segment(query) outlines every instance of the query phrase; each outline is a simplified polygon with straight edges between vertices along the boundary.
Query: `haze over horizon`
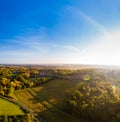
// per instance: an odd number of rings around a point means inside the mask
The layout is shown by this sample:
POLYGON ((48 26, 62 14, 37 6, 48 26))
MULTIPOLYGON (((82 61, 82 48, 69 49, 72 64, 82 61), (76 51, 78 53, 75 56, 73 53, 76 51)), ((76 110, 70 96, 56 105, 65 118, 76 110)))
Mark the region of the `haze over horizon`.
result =
POLYGON ((44 0, 45 1, 39 0, 17 0, 19 1, 11 0, 12 1, 6 0, 1 0, 0 7, 0 64, 6 63, 11 64, 62 64, 60 63, 69 64, 91 64, 114 65, 120 65, 120 13, 120 0, 82 0, 81 1, 77 0, 44 0))

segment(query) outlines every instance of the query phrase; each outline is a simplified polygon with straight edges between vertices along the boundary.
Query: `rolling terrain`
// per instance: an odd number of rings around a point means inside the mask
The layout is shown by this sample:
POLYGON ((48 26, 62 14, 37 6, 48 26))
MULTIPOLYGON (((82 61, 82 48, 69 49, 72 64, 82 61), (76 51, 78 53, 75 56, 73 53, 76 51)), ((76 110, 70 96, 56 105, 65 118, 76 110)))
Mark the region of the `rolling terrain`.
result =
POLYGON ((72 92, 72 90, 76 89, 79 85, 79 81, 75 80, 76 81, 71 81, 67 79, 55 79, 45 84, 37 86, 38 87, 29 88, 24 90, 16 91, 15 95, 16 99, 29 107, 34 111, 40 115, 46 120, 49 122, 67 122, 65 121, 74 122, 87 122, 87 121, 80 119, 77 118, 70 115, 63 111, 63 101, 67 92, 72 92))

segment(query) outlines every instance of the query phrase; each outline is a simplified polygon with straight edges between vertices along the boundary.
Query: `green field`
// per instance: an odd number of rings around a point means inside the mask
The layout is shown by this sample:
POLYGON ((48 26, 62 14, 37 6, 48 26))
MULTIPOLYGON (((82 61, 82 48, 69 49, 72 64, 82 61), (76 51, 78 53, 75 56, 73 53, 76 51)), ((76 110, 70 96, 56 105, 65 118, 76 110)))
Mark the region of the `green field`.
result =
POLYGON ((79 86, 79 81, 75 80, 73 81, 65 79, 56 79, 42 85, 33 88, 23 89, 25 90, 16 91, 15 96, 17 100, 31 108, 34 111, 40 115, 48 121, 51 122, 86 122, 86 121, 79 119, 76 118, 68 114, 62 110, 63 102, 65 96, 67 92, 69 92, 73 90, 79 86))
POLYGON ((24 113, 20 108, 20 107, 11 102, 8 101, 4 99, 0 98, 0 115, 24 115, 24 113))

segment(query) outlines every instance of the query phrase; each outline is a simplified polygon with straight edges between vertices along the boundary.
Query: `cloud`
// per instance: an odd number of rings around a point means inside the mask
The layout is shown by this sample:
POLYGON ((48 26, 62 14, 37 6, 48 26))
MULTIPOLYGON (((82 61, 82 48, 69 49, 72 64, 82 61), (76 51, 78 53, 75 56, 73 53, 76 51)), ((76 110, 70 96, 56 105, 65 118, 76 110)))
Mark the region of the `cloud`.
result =
POLYGON ((106 64, 110 65, 108 64, 120 65, 120 47, 119 49, 120 41, 120 34, 119 36, 120 30, 113 30, 115 31, 111 31, 109 35, 107 35, 107 38, 105 35, 101 35, 97 40, 96 38, 96 41, 90 45, 88 45, 90 46, 86 48, 86 52, 84 56, 83 55, 83 59, 79 59, 81 60, 86 63, 87 63, 87 62, 91 64, 91 63, 94 64, 106 64))
POLYGON ((80 48, 74 45, 55 43, 49 43, 50 39, 49 39, 45 37, 44 38, 42 37, 41 39, 41 35, 37 34, 39 35, 34 34, 36 35, 32 35, 18 36, 13 39, 7 40, 6 39, 6 43, 9 43, 9 47, 4 45, 4 50, 3 48, 0 52, 0 57, 4 59, 1 60, 1 62, 7 62, 6 58, 5 57, 11 62, 16 63, 27 63, 27 61, 33 63, 53 63, 60 62, 62 63, 67 61, 66 56, 67 57, 70 57, 70 55, 73 55, 80 52, 80 48), (66 60, 64 60, 65 58, 66 60))
POLYGON ((62 46, 62 48, 68 50, 76 52, 79 52, 80 50, 78 47, 70 45, 64 45, 66 46, 62 46))
POLYGON ((8 62, 7 60, 8 58, 11 63, 38 63, 68 63, 89 64, 111 64, 120 65, 120 46, 119 48, 120 42, 120 30, 116 30, 108 31, 104 26, 88 15, 80 10, 73 7, 68 7, 68 10, 74 14, 75 14, 80 21, 82 17, 83 21, 90 24, 95 27, 99 30, 99 37, 94 37, 94 35, 89 35, 94 39, 92 42, 88 41, 92 39, 88 37, 88 39, 84 41, 89 43, 86 45, 82 46, 79 44, 80 36, 78 35, 74 41, 78 42, 78 45, 72 44, 72 41, 68 37, 67 39, 71 42, 65 43, 62 41, 66 39, 61 40, 62 39, 57 37, 54 39, 59 39, 58 41, 54 40, 50 37, 44 31, 39 33, 39 32, 35 34, 30 34, 22 36, 18 36, 13 39, 5 41, 10 44, 8 45, 10 46, 0 45, 0 56, 1 62, 8 62))
POLYGON ((80 51, 79 47, 72 45, 67 44, 69 45, 65 45, 61 44, 63 45, 59 44, 60 45, 56 44, 48 44, 49 46, 54 48, 66 51, 69 51, 75 53, 80 51))
POLYGON ((92 25, 98 29, 98 30, 106 35, 110 34, 109 33, 103 25, 98 22, 94 19, 92 18, 88 15, 79 9, 72 6, 67 6, 67 10, 68 10, 72 13, 76 15, 76 17, 81 18, 79 19, 83 19, 83 21, 84 21, 91 24, 92 25))
MULTIPOLYGON (((92 35, 93 40, 90 44, 89 41, 90 38, 87 40, 89 44, 85 47, 84 48, 84 53, 79 53, 76 55, 74 55, 74 60, 71 60, 75 63, 99 64, 109 64, 120 65, 120 47, 119 49, 120 41, 120 30, 108 31, 104 26, 94 19, 79 9, 78 9, 74 7, 70 6, 66 8, 72 13, 74 13, 74 14, 77 18, 81 20, 81 19, 85 22, 90 24, 95 27, 100 32, 98 37, 97 38, 92 35)), ((78 52, 80 52, 79 49, 78 52)))
POLYGON ((89 40, 92 39, 88 37, 87 41, 86 39, 85 41, 89 43, 87 46, 84 46, 84 51, 82 47, 82 50, 80 44, 78 47, 70 46, 64 46, 63 48, 69 49, 74 52, 75 53, 73 53, 66 55, 67 59, 68 62, 71 63, 73 62, 74 63, 93 64, 109 64, 120 65, 120 46, 119 48, 120 42, 120 30, 112 30, 112 29, 108 31, 102 24, 79 9, 72 6, 67 6, 67 10, 76 16, 77 19, 81 21, 81 18, 87 25, 87 23, 92 25, 94 27, 99 31, 99 36, 95 37, 93 36, 95 35, 90 35, 92 38, 93 39, 91 43, 89 40))
POLYGON ((43 40, 45 40, 45 38, 43 39, 41 39, 41 35, 27 35, 23 36, 18 36, 12 39, 6 40, 5 39, 5 43, 7 43, 7 45, 4 45, 0 46, 1 48, 5 50, 6 49, 11 51, 15 51, 17 52, 21 51, 21 50, 25 52, 30 52, 28 51, 33 52, 46 53, 48 50, 46 46, 43 42, 43 40))

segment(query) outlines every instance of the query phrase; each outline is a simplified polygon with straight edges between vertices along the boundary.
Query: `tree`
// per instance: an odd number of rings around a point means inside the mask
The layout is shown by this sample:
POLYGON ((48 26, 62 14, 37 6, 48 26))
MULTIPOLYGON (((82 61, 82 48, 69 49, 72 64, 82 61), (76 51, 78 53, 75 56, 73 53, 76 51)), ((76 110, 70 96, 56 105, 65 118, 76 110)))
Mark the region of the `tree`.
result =
POLYGON ((30 73, 23 73, 22 76, 26 79, 28 79, 30 77, 30 73))
POLYGON ((7 115, 3 115, 3 121, 1 122, 8 122, 8 118, 7 115))
POLYGON ((26 118, 24 122, 32 122, 32 117, 30 113, 27 113, 26 116, 26 118))
POLYGON ((86 75, 82 78, 86 81, 89 81, 91 77, 90 75, 86 75))
POLYGON ((34 69, 32 70, 31 71, 32 76, 33 75, 37 75, 39 73, 38 70, 34 69))
POLYGON ((1 81, 0 81, 3 86, 4 86, 10 82, 10 79, 9 79, 2 77, 1 81))
POLYGON ((14 92, 14 87, 12 85, 9 89, 8 94, 9 97, 12 97, 14 92))

